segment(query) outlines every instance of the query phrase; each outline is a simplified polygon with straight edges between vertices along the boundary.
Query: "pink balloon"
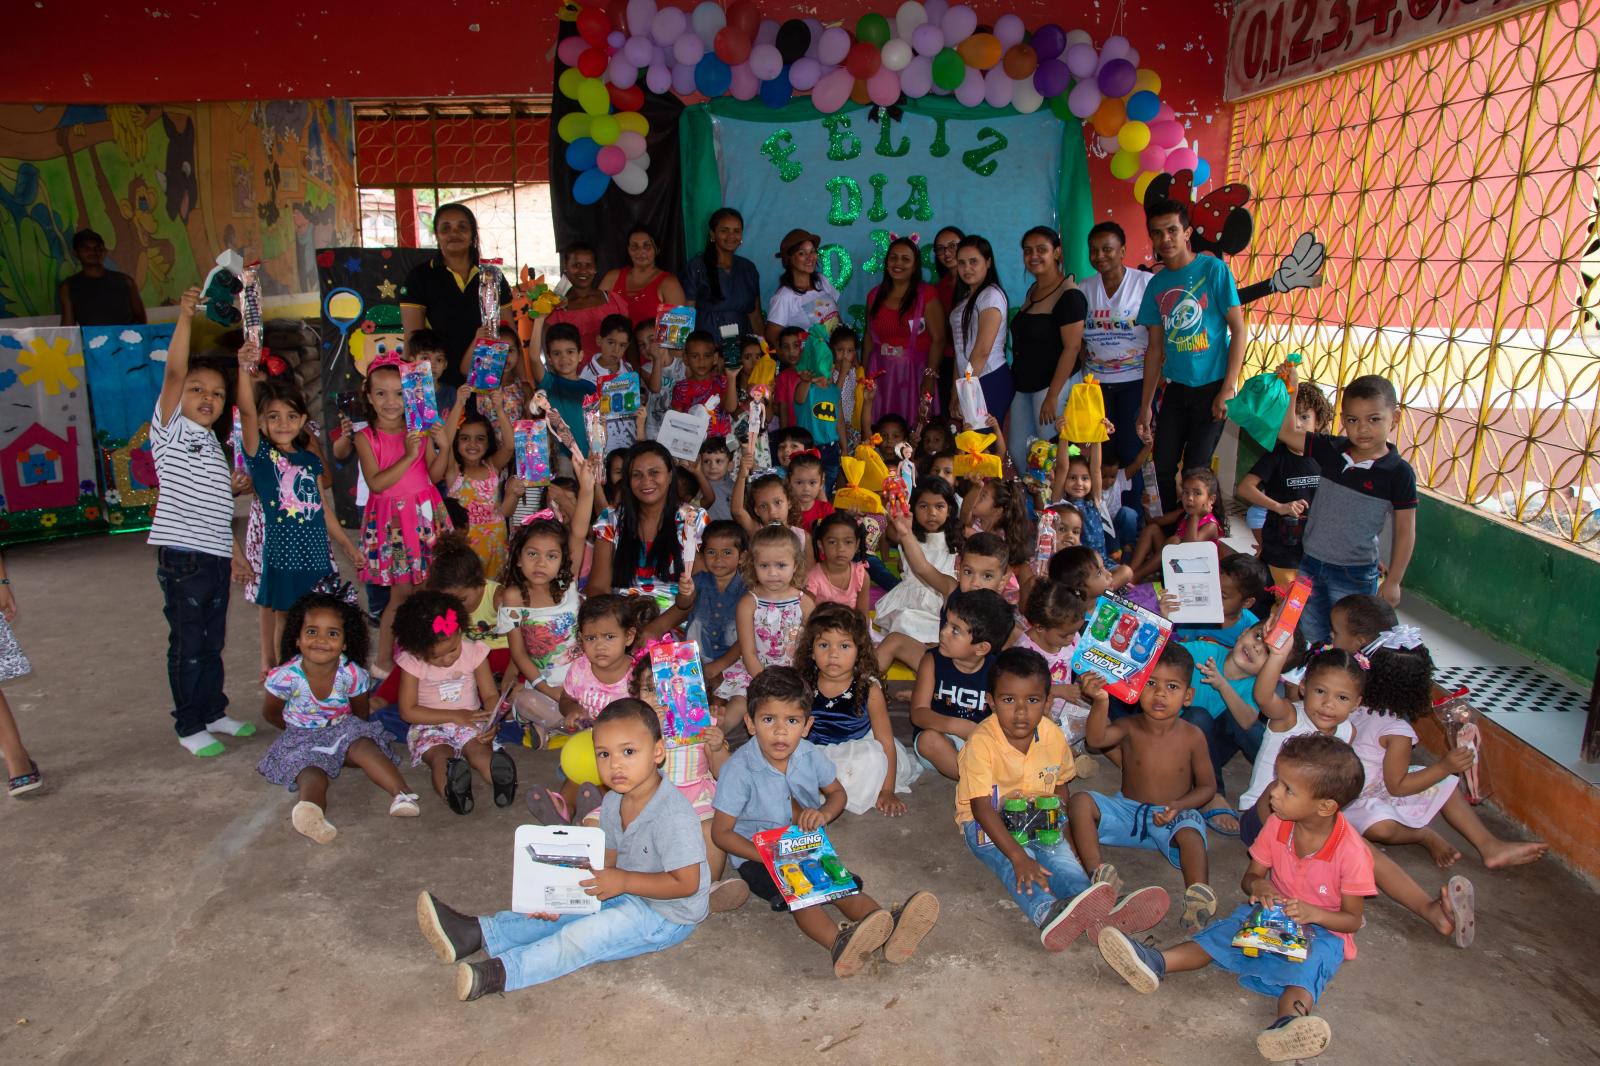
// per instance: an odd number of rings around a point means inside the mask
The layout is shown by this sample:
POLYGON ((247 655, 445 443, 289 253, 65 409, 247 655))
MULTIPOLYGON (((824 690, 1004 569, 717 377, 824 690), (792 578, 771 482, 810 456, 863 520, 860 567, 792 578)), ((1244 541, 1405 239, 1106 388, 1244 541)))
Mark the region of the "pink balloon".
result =
POLYGON ((824 30, 818 43, 817 57, 820 62, 826 65, 837 65, 842 63, 852 43, 849 33, 841 27, 834 26, 824 30))
MULTIPOLYGON (((664 64, 653 63, 646 71, 645 81, 647 87, 651 93, 664 94, 673 88, 673 75, 671 70, 664 64)), ((690 71, 692 83, 692 67, 688 67, 690 71)))
POLYGON ((672 45, 672 55, 675 64, 692 66, 698 63, 705 53, 706 49, 704 42, 696 35, 692 33, 687 33, 680 36, 672 45))
POLYGON ((1144 171, 1162 172, 1168 153, 1168 148, 1151 142, 1140 154, 1139 159, 1140 169, 1144 171))
POLYGON ((902 91, 907 97, 917 99, 927 95, 932 87, 932 58, 927 56, 915 56, 900 74, 900 82, 902 91))
POLYGON ((609 176, 613 176, 621 172, 628 162, 628 157, 622 149, 614 144, 601 147, 598 153, 596 164, 603 173, 609 176))
POLYGON ((631 130, 625 130, 618 135, 613 147, 620 149, 630 160, 640 157, 645 153, 647 145, 644 136, 631 130))
POLYGON ((760 80, 751 69, 749 63, 745 62, 732 67, 732 79, 729 93, 738 100, 748 100, 754 98, 760 91, 760 80))
POLYGON ((1163 102, 1159 106, 1156 118, 1158 120, 1176 120, 1177 116, 1170 104, 1163 102))
POLYGON ((574 35, 561 41, 557 49, 557 56, 562 64, 569 67, 576 66, 579 57, 590 45, 580 36, 574 35))
POLYGON ((1167 172, 1172 173, 1185 169, 1193 170, 1199 163, 1199 157, 1194 150, 1185 146, 1175 149, 1167 155, 1164 168, 1167 172))
POLYGON ((1013 100, 1015 84, 1005 73, 1001 67, 997 66, 983 75, 984 87, 984 99, 991 107, 1000 108, 1010 105, 1013 100))
POLYGON ((1150 124, 1152 143, 1167 149, 1177 148, 1183 144, 1184 138, 1184 130, 1180 123, 1171 119, 1162 120, 1158 119, 1150 124))
POLYGON ((974 107, 983 102, 985 97, 985 88, 982 74, 975 69, 968 67, 962 82, 955 91, 955 96, 959 102, 968 107, 974 107))
POLYGON ((880 69, 867 80, 867 93, 873 103, 885 107, 890 106, 897 102, 901 94, 900 73, 881 66, 880 69))
POLYGON ((777 77, 783 66, 782 57, 777 48, 771 44, 763 43, 755 45, 750 54, 749 67, 759 80, 766 81, 777 77))
POLYGON ((1023 40, 1025 35, 1025 28, 1022 20, 1018 15, 1008 13, 1000 16, 995 22, 993 32, 1003 48, 1009 48, 1023 40))
POLYGON ((790 82, 794 90, 804 92, 812 90, 820 79, 822 72, 822 66, 816 59, 809 57, 803 57, 794 62, 790 69, 790 82))
POLYGON ((952 46, 972 35, 977 26, 977 14, 972 8, 960 3, 947 9, 938 21, 945 36, 947 44, 952 46))
POLYGON ((1120 144, 1118 138, 1114 135, 1109 136, 1096 136, 1096 143, 1102 153, 1109 155, 1113 155, 1120 150, 1120 144))
POLYGON ((847 102, 854 85, 854 77, 847 71, 840 69, 830 73, 818 82, 812 94, 812 102, 820 113, 829 114, 836 112, 847 102))

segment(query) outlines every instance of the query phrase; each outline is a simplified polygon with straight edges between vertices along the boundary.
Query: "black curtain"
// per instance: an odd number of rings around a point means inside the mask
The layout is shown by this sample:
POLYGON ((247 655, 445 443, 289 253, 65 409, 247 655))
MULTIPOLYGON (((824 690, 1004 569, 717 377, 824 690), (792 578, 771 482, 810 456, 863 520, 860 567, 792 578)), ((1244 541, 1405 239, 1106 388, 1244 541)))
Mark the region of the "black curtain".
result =
MULTIPOLYGON (((613 182, 598 202, 581 206, 571 195, 577 173, 565 162, 566 145, 556 133, 561 117, 581 109, 576 101, 566 97, 554 85, 550 127, 550 190, 555 238, 559 249, 578 242, 591 244, 596 250, 601 274, 611 268, 627 266, 626 238, 629 227, 641 223, 649 227, 659 242, 658 266, 677 273, 686 259, 681 198, 678 126, 684 105, 673 95, 656 95, 645 90, 641 71, 639 85, 646 98, 640 113, 648 120, 647 150, 650 160, 648 188, 637 197, 622 192, 613 182)), ((574 23, 560 22, 560 40, 578 34, 574 23)), ((555 78, 567 68, 556 59, 555 78)))

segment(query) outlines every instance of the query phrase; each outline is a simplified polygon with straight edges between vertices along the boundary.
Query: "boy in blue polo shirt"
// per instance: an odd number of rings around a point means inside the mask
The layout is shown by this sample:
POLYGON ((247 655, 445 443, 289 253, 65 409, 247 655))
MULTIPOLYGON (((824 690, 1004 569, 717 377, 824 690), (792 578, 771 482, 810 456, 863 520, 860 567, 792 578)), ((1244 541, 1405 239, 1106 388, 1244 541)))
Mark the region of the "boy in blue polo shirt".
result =
MULTIPOLYGON (((750 890, 781 911, 783 899, 751 838, 756 833, 795 824, 806 831, 827 824, 844 811, 847 797, 831 761, 804 737, 811 729, 813 693, 795 669, 768 667, 749 684, 745 725, 755 741, 740 748, 723 766, 718 776, 711 840, 725 852, 750 890)), ((820 904, 791 913, 803 933, 831 952, 835 976, 843 978, 858 974, 880 946, 888 963, 906 962, 937 920, 940 904, 930 892, 916 891, 901 905, 885 912, 872 897, 860 891, 831 903, 850 921, 841 928, 820 904)))

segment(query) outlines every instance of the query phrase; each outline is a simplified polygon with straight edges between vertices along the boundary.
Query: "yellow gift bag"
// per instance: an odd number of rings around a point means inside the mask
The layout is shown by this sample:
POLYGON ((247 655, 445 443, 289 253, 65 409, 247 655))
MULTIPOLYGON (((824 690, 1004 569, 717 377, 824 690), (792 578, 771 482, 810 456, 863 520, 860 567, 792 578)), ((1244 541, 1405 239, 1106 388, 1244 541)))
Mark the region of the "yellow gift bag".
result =
POLYGON ((875 447, 883 442, 880 435, 874 433, 869 439, 855 449, 854 458, 863 464, 862 472, 856 484, 861 488, 875 494, 882 493, 884 478, 888 472, 886 465, 875 447))
POLYGON ((1063 417, 1063 435, 1067 441, 1078 443, 1099 443, 1110 439, 1105 427, 1105 411, 1102 387, 1091 374, 1086 374, 1083 380, 1070 390, 1063 417))
POLYGON ((884 508, 880 496, 875 492, 860 487, 860 482, 865 472, 866 463, 852 456, 845 456, 840 459, 841 478, 845 483, 836 488, 833 499, 833 505, 836 509, 854 511, 863 514, 883 514, 884 508))
POLYGON ((987 451, 997 440, 996 435, 968 430, 957 435, 955 442, 957 451, 953 464, 956 477, 1001 478, 1003 470, 1000 457, 987 451))

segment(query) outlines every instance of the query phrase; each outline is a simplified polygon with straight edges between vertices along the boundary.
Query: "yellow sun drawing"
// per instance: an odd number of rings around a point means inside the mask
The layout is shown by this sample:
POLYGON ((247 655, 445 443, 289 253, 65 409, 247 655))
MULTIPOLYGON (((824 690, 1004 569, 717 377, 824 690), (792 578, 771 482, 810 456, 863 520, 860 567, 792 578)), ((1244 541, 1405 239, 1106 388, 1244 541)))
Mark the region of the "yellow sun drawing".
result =
POLYGON ((71 368, 84 366, 83 354, 71 351, 71 341, 69 337, 59 336, 47 341, 42 338, 33 338, 30 350, 20 353, 16 359, 25 369, 19 379, 22 385, 42 384, 49 395, 58 395, 64 387, 75 390, 81 384, 71 368))

